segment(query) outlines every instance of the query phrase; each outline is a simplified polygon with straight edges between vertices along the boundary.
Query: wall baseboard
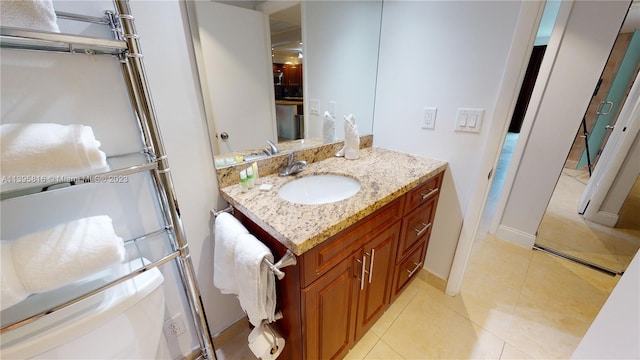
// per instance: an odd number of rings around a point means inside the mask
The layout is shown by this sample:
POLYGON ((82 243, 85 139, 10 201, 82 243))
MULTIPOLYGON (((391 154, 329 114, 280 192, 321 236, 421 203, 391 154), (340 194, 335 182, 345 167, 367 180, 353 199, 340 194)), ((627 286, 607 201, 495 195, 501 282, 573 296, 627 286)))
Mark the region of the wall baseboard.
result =
MULTIPOLYGON (((247 317, 242 317, 216 334, 212 335, 213 346, 215 351, 223 347, 229 343, 234 338, 248 329, 250 329, 250 325, 249 321, 247 317)), ((189 354, 184 357, 183 360, 199 360, 203 359, 200 348, 196 348, 189 354)))
POLYGON ((420 272, 418 272, 417 276, 420 280, 424 281, 428 284, 443 292, 445 291, 447 284, 447 280, 442 278, 428 270, 429 269, 422 268, 420 272))
POLYGON ((591 218, 587 218, 587 220, 609 227, 615 227, 619 217, 619 215, 608 212, 603 211, 599 211, 591 218))
POLYGON ((495 236, 500 239, 507 241, 525 248, 529 249, 533 248, 536 238, 536 236, 522 231, 520 230, 503 225, 500 225, 496 231, 495 236))

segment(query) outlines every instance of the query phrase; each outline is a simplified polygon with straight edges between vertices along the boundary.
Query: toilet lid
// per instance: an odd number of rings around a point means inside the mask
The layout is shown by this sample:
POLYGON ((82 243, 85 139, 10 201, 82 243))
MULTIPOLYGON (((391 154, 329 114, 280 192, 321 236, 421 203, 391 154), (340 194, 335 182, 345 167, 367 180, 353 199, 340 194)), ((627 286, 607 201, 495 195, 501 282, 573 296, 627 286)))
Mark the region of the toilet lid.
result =
MULTIPOLYGON (((0 338, 0 357, 5 358, 13 358, 17 356, 21 358, 34 356, 55 347, 92 330, 96 328, 125 311, 143 299, 162 284, 164 280, 159 268, 153 268, 110 288, 105 291, 62 309, 46 315, 33 322, 2 334, 0 338), (33 355, 25 355, 29 352, 33 355)), ((119 265, 117 269, 110 269, 120 274, 124 274, 141 267, 140 258, 133 261, 119 265)), ((95 281, 99 281, 100 272, 94 279, 87 279, 84 283, 90 282, 95 289, 95 281)), ((52 296, 49 292, 46 297, 49 303, 52 296)), ((42 301, 40 298, 32 301, 42 301)), ((2 312, 8 312, 10 308, 2 312)))

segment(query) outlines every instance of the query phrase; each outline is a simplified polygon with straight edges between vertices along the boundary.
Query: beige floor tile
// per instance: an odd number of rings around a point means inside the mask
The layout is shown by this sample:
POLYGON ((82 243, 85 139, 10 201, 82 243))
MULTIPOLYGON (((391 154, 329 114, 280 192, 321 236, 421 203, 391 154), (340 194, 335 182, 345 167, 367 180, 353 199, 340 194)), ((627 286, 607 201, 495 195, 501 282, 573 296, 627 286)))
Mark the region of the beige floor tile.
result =
MULTIPOLYGON (((539 228, 537 237, 536 244, 616 272, 624 271, 640 247, 640 229, 626 228, 623 221, 623 228, 612 228, 586 221, 577 211, 580 199, 585 188, 584 176, 583 172, 565 169, 558 182, 539 228)), ((633 201, 637 196, 632 195, 627 198, 632 200, 631 206, 640 206, 633 201)))
POLYGON ((532 258, 530 270, 526 277, 523 289, 514 314, 507 342, 519 350, 536 358, 569 358, 585 333, 618 279, 602 273, 554 256, 540 252, 535 252, 532 258))
POLYGON ((397 318, 403 310, 409 303, 416 294, 426 291, 429 286, 424 281, 419 278, 415 278, 406 288, 381 317, 376 322, 369 331, 380 337, 382 337, 391 325, 397 318))
POLYGON ((484 240, 476 241, 471 256, 465 275, 463 283, 476 281, 477 279, 490 276, 492 281, 509 286, 517 290, 521 289, 521 287, 527 272, 532 253, 530 250, 495 238, 490 235, 484 240))
POLYGON ((367 360, 400 360, 405 359, 387 344, 381 339, 375 346, 367 355, 365 358, 367 360))
POLYGON ((462 359, 475 358, 498 359, 501 353, 504 342, 496 336, 478 326, 428 295, 420 293, 415 296, 383 336, 382 340, 402 356, 407 359, 442 359, 449 358, 462 359))
POLYGON ((366 355, 370 352, 379 341, 380 339, 374 332, 368 331, 347 354, 344 359, 347 360, 353 360, 364 359, 366 355))
POLYGON ((558 257, 541 252, 535 252, 532 261, 530 270, 525 281, 520 302, 525 301, 535 302, 536 306, 553 309, 569 313, 573 316, 579 316, 590 321, 599 311, 610 292, 611 287, 615 285, 616 279, 610 276, 558 257))
POLYGON ((507 343, 506 343, 503 349, 500 359, 503 360, 513 360, 528 359, 532 359, 531 357, 507 343))
POLYGON ((230 339, 220 348, 216 349, 215 353, 217 360, 255 360, 257 359, 249 347, 247 338, 251 330, 250 330, 248 326, 243 331, 231 339, 230 339))

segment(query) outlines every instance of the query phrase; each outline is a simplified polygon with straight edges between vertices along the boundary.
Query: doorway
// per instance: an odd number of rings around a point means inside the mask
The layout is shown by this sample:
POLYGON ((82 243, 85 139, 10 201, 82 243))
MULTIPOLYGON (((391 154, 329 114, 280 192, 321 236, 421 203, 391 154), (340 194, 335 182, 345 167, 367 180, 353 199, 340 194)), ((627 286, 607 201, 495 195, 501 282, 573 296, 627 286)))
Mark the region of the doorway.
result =
POLYGON ((501 193, 514 150, 519 139, 520 132, 544 56, 557 17, 561 1, 547 1, 537 30, 536 37, 516 103, 503 144, 496 167, 478 228, 477 237, 484 238, 488 233, 495 234, 497 223, 492 221, 496 211, 496 207, 501 193))

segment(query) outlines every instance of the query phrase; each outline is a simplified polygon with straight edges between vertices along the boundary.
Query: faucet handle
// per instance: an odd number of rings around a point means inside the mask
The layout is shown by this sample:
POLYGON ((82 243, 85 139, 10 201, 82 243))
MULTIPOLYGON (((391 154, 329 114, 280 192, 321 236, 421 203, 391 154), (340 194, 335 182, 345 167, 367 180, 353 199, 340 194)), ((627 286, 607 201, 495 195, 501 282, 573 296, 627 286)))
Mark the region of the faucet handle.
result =
POLYGON ((266 149, 265 152, 270 152, 270 155, 274 155, 279 153, 280 152, 279 149, 276 144, 269 140, 267 140, 267 142, 269 146, 270 147, 266 149))

